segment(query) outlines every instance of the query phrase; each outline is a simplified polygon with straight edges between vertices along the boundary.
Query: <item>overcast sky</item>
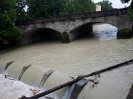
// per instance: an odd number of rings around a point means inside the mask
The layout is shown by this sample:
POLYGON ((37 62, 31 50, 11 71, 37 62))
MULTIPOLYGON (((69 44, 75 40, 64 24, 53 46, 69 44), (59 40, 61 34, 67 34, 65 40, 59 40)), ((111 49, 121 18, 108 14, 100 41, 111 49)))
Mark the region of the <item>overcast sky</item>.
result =
MULTIPOLYGON (((130 2, 128 3, 123 4, 121 3, 121 0, 109 0, 110 2, 112 2, 112 6, 113 6, 113 8, 122 8, 126 6, 129 6, 130 5, 130 2)), ((103 1, 103 0, 91 0, 94 1, 94 3, 100 2, 99 1, 103 1)), ((131 0, 130 1, 131 1, 131 0)))

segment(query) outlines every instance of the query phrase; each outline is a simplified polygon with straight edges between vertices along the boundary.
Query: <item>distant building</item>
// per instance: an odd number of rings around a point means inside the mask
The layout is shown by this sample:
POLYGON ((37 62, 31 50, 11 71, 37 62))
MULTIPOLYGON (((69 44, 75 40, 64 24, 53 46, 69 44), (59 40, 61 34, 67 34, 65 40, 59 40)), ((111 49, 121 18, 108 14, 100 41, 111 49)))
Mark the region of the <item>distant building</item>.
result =
POLYGON ((101 11, 101 5, 100 4, 96 4, 96 11, 101 11))

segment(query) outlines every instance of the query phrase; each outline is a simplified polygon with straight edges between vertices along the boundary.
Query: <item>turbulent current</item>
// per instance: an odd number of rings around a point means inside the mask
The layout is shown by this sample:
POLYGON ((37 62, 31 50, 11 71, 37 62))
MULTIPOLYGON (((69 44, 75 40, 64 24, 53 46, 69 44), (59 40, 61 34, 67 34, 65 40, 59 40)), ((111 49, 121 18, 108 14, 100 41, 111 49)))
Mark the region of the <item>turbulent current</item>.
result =
MULTIPOLYGON (((3 70, 7 62, 15 61, 6 71, 11 78, 17 79, 23 66, 30 64, 32 64, 32 66, 26 70, 20 81, 7 79, 2 73, 0 76, 0 99, 17 99, 23 95, 30 96, 34 93, 29 89, 37 89, 38 91, 38 86, 44 73, 45 72, 51 69, 55 71, 46 81, 42 88, 39 92, 49 89, 64 83, 68 81, 73 80, 69 76, 76 78, 78 75, 87 74, 122 62, 133 59, 133 38, 129 39, 116 39, 116 33, 117 29, 113 26, 110 31, 113 31, 112 36, 110 36, 110 32, 104 34, 104 39, 99 36, 92 38, 83 38, 77 39, 71 42, 72 43, 62 44, 60 40, 52 41, 43 41, 11 50, 6 52, 0 53, 0 73, 3 70), (101 39, 95 38, 97 37, 101 39)), ((133 82, 133 64, 106 72, 100 75, 100 77, 90 77, 86 79, 96 79, 99 83, 95 85, 92 82, 88 82, 82 90, 77 99, 125 99, 133 82)), ((47 97, 51 97, 54 99, 61 99, 66 91, 66 87, 62 89, 57 91, 49 96, 47 97)), ((101 34, 96 30, 100 30, 99 25, 95 25, 92 30, 98 34, 94 35, 102 35, 103 29, 101 34)), ((105 25, 106 29, 110 27, 109 25, 105 25)))

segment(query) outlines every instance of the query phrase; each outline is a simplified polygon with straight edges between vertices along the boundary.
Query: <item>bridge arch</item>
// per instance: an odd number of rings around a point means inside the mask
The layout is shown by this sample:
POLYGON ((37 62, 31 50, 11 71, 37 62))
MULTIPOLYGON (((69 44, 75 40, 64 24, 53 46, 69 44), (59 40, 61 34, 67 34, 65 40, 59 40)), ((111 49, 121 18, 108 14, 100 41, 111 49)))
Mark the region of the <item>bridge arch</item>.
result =
POLYGON ((104 33, 102 33, 103 35, 105 32, 106 35, 108 31, 108 33, 111 32, 117 32, 118 28, 117 30, 117 27, 111 24, 104 22, 89 22, 84 24, 83 24, 76 27, 69 32, 69 34, 70 38, 69 36, 70 41, 74 40, 80 37, 94 37, 94 36, 98 37, 98 34, 100 37, 100 34, 99 33, 95 33, 99 31, 100 33, 101 31, 104 32, 104 33))
POLYGON ((100 22, 87 22, 89 23, 84 23, 72 29, 69 33, 70 39, 69 37, 70 41, 71 41, 80 37, 86 36, 91 37, 92 37, 92 33, 93 29, 92 31, 92 25, 98 23, 102 23, 100 22))
POLYGON ((28 31, 22 34, 21 41, 22 44, 25 45, 40 41, 45 40, 58 40, 56 39, 61 40, 60 35, 61 37, 61 33, 57 31, 50 28, 35 28, 33 29, 28 31))
MULTIPOLYGON (((128 28, 132 29, 132 27, 133 21, 128 20, 127 12, 128 8, 124 8, 122 9, 117 9, 105 11, 92 12, 88 13, 84 13, 75 15, 59 16, 55 16, 47 18, 40 18, 36 19, 24 20, 15 21, 16 25, 21 29, 23 33, 30 31, 28 30, 33 30, 37 28, 48 28, 52 29, 56 31, 59 31, 60 33, 67 32, 69 35, 70 36, 69 39, 71 41, 77 38, 78 37, 74 36, 78 28, 79 31, 80 29, 82 30, 83 25, 86 30, 85 26, 89 24, 88 23, 94 22, 98 22, 107 23, 117 27, 118 29, 118 30, 122 28, 128 28)), ((79 35, 78 32, 77 34, 79 35)))

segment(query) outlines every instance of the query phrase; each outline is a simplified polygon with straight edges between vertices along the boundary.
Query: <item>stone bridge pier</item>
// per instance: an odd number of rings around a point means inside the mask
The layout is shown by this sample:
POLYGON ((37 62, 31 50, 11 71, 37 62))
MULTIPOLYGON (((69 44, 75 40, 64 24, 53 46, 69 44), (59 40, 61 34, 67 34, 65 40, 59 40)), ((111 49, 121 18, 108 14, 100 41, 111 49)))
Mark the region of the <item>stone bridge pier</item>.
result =
POLYGON ((58 16, 46 18, 42 18, 26 20, 22 20, 16 21, 16 25, 22 30, 22 36, 21 40, 22 44, 27 44, 38 41, 38 40, 45 39, 51 36, 55 37, 56 36, 60 36, 61 40, 62 39, 60 35, 65 32, 69 35, 68 37, 69 41, 72 41, 78 38, 79 36, 84 35, 91 35, 92 29, 92 25, 96 23, 107 23, 112 25, 118 28, 118 30, 122 28, 128 28, 132 29, 133 21, 128 20, 127 12, 128 8, 123 8, 125 9, 119 9, 104 11, 102 11, 87 13, 75 15, 59 16, 58 16))

